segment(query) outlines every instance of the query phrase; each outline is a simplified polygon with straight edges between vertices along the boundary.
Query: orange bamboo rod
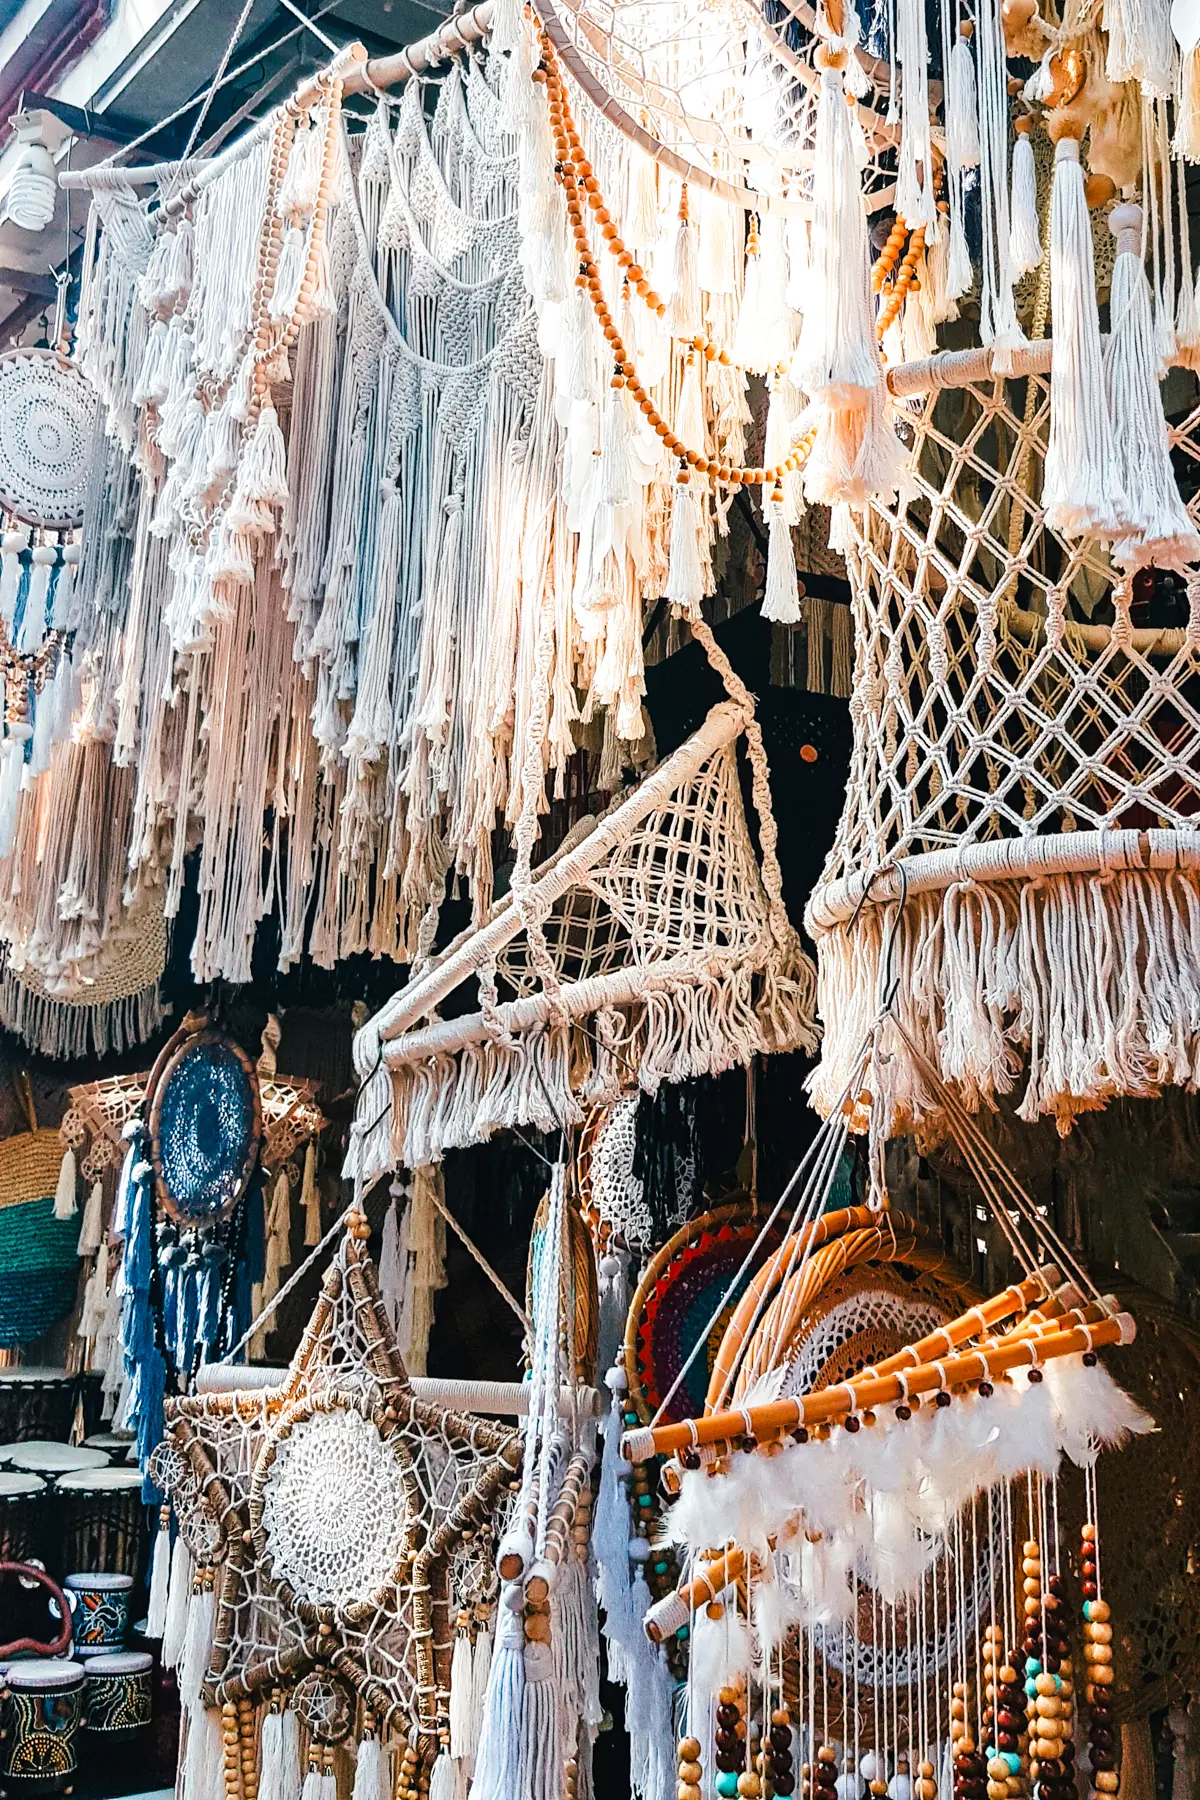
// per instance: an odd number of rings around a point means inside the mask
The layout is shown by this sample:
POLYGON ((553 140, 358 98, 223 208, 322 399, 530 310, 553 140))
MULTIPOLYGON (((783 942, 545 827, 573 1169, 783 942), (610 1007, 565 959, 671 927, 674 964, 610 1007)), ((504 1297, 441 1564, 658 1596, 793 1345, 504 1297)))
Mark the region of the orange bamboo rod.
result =
POLYGON ((953 1390, 1061 1356, 1084 1353, 1112 1344, 1132 1342, 1136 1328, 1132 1316, 1122 1313, 1095 1323, 1049 1334, 1036 1342, 1024 1338, 913 1369, 904 1379, 891 1375, 847 1383, 813 1394, 740 1410, 729 1410, 682 1423, 636 1429, 622 1436, 622 1453, 630 1462, 646 1461, 651 1455, 668 1455, 695 1446, 725 1442, 748 1433, 756 1439, 769 1439, 803 1426, 837 1422, 851 1414, 902 1400, 906 1393, 921 1395, 943 1388, 953 1390))

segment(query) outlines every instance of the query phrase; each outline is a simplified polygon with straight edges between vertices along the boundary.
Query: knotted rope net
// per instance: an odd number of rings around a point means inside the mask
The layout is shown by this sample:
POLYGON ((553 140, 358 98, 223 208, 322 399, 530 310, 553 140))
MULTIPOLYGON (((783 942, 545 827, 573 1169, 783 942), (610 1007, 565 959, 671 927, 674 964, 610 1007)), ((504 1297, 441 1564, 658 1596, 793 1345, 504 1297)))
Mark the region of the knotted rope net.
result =
MULTIPOLYGON (((1061 538, 1046 526, 1040 500, 1049 414, 1048 344, 1023 353, 1014 379, 993 379, 987 352, 947 353, 893 372, 892 385, 912 406, 911 491, 844 520, 857 640, 852 701, 853 750, 845 813, 807 918, 819 946, 820 1012, 829 1027, 813 1092, 822 1110, 836 1103, 862 1035, 887 990, 910 1038, 972 1108, 1015 1091, 1022 1118, 1053 1114, 1065 1131, 1074 1115, 1120 1094, 1153 1095, 1165 1084, 1193 1085, 1200 1067, 1200 585, 1155 571, 1124 579, 1095 540, 1061 538)), ((894 1122, 901 1130, 939 1111, 911 1058, 901 1051, 892 1068, 894 1122)), ((1171 427, 1175 471, 1195 517, 1200 407, 1171 427)))

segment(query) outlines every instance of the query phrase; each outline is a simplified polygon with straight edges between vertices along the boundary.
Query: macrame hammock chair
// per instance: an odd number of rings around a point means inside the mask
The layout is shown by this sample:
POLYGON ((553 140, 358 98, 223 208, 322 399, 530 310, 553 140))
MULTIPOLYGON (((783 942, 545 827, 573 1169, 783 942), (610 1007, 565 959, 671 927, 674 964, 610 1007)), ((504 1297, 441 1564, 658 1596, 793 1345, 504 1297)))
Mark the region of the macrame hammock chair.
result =
POLYGON ((663 1483, 676 1496, 665 1525, 686 1565, 679 1590, 647 1608, 644 1629, 658 1646, 678 1631, 691 1638, 678 1779, 690 1790, 712 1775, 717 1794, 793 1793, 796 1731, 821 1789, 847 1797, 864 1785, 894 1800, 970 1794, 976 1781, 996 1800, 1071 1779, 1086 1697, 1093 1787, 1115 1792, 1111 1699, 1113 1631, 1100 1580, 1094 1465, 1099 1450, 1153 1424, 1098 1365, 1097 1350, 1133 1340, 1134 1320, 1095 1288, 895 1016, 885 1012, 859 1048, 845 1091, 759 1235, 780 1237, 732 1305, 721 1295, 711 1321, 726 1320, 711 1366, 703 1411, 670 1423, 668 1391, 648 1424, 625 1431, 620 1449, 633 1464, 664 1456, 663 1483), (997 1295, 973 1296, 920 1225, 889 1206, 883 1172, 884 1117, 879 1078, 903 1046, 935 1093, 981 1200, 1005 1238, 1020 1277, 997 1295), (1066 1607, 1067 1564, 1059 1527, 1058 1472, 1064 1456, 1084 1471, 1086 1520, 1081 1533, 1084 1656, 1072 1666, 1066 1607), (851 1123, 869 1130, 869 1204, 824 1210, 851 1123))
POLYGON ((548 1131, 582 1120, 581 1096, 609 1097, 747 1063, 759 1052, 813 1047, 809 1008, 811 970, 783 907, 765 755, 749 695, 701 622, 697 627, 733 698, 712 710, 702 728, 599 820, 581 820, 552 858, 531 870, 533 815, 519 824, 511 895, 432 963, 355 1036, 355 1060, 362 1084, 345 1170, 365 1185, 396 1163, 417 1167, 507 1126, 536 1125, 548 1131), (735 745, 745 735, 761 849, 761 873, 742 809, 735 745), (470 976, 479 979, 479 1009, 448 1021, 433 1019, 434 1010, 470 976))

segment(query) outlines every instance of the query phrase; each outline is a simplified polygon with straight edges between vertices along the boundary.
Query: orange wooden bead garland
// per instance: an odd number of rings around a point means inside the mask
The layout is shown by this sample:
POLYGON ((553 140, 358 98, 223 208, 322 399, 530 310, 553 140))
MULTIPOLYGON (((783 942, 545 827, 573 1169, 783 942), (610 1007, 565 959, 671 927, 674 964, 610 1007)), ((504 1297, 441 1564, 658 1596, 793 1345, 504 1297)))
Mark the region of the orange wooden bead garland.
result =
POLYGON ((917 268, 924 251, 925 227, 919 227, 913 232, 907 251, 893 285, 881 305, 877 320, 877 334, 881 341, 897 317, 907 293, 915 281, 917 268))

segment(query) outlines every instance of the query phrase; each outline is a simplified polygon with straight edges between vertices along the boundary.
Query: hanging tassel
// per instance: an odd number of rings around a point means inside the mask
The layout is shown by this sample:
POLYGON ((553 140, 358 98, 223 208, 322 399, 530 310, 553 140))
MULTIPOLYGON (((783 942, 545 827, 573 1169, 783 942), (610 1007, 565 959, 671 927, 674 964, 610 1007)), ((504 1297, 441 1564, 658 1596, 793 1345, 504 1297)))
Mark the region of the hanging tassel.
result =
POLYGON ((1200 557, 1200 538, 1181 499, 1170 459, 1167 429, 1161 398, 1150 289, 1142 259, 1142 208, 1122 203, 1110 213, 1109 226, 1118 243, 1110 294, 1111 333, 1105 350, 1104 367, 1118 476, 1125 496, 1125 510, 1133 535, 1114 544, 1114 558, 1128 569, 1151 565, 1183 571, 1200 557))
POLYGON ((430 1773, 428 1793, 428 1800, 455 1800, 458 1778, 454 1763, 450 1755, 443 1749, 436 1758, 430 1773))
POLYGON ((76 1161, 73 1148, 69 1145, 64 1154, 60 1168, 54 1202, 54 1217, 58 1220, 64 1220, 74 1216, 77 1210, 76 1195, 76 1161))
POLYGON ((688 187, 686 182, 682 185, 677 228, 672 259, 671 296, 665 317, 665 328, 671 336, 687 340, 700 333, 704 327, 698 273, 697 231, 689 216, 688 187))
POLYGON ((675 415, 674 433, 684 445, 703 455, 706 448, 702 364, 701 356, 693 350, 689 352, 685 360, 675 415))
POLYGON ((635 483, 632 440, 633 426, 625 391, 624 378, 614 376, 610 386, 601 429, 601 467, 600 496, 603 504, 614 507, 630 506, 635 498, 635 483))
POLYGON ((288 498, 286 475, 286 448, 275 408, 268 402, 262 406, 255 428, 243 449, 234 499, 230 509, 231 520, 236 519, 240 508, 248 502, 269 508, 285 506, 288 498))
POLYGON ((179 1787, 180 1800, 218 1800, 224 1793, 224 1750, 220 1711, 196 1704, 187 1709, 187 1739, 183 1755, 179 1787))
POLYGON ((1178 181, 1180 282, 1175 321, 1175 335, 1179 358, 1185 365, 1194 369, 1200 362, 1200 309, 1197 305, 1195 276, 1192 261, 1187 201, 1185 164, 1178 161, 1178 181))
POLYGON ((378 1275, 381 1297, 391 1325, 396 1329, 403 1297, 404 1267, 400 1252, 400 1200, 406 1190, 398 1178, 389 1187, 390 1202, 383 1226, 378 1275))
POLYGON ((1056 147, 1051 226, 1051 276, 1053 325, 1050 432, 1045 461, 1042 501, 1050 528, 1065 536, 1118 536, 1124 528, 1125 505, 1107 405, 1095 285, 1091 228, 1077 140, 1063 136, 1056 147))
POLYGON ((666 598, 678 616, 690 619, 699 617, 705 589, 700 543, 701 507, 694 482, 689 479, 685 463, 675 484, 670 535, 666 598))
POLYGON ((792 625, 799 623, 802 618, 795 555, 790 528, 785 521, 781 503, 769 503, 770 519, 765 591, 761 609, 762 617, 773 623, 792 625))
POLYGON ((152 1560, 146 1629, 147 1637, 161 1640, 164 1634, 167 1616, 172 1557, 170 1523, 170 1508, 164 1505, 160 1510, 159 1526, 155 1539, 152 1560))
POLYGON ((162 1633, 162 1659, 164 1667, 172 1669, 178 1666, 182 1652, 188 1617, 193 1579, 193 1566, 191 1556, 183 1536, 178 1533, 171 1554, 168 1594, 162 1633))
POLYGON ((269 308, 269 316, 276 321, 289 321, 296 309, 307 261, 307 242, 305 233, 299 226, 293 225, 286 230, 280 250, 269 308))
POLYGON ((85 1208, 76 1252, 81 1258, 91 1256, 99 1249, 103 1231, 103 1186, 98 1179, 92 1185, 85 1208))
POLYGON ((320 1192, 316 1177, 316 1144, 311 1138, 306 1150, 301 1195, 301 1204, 304 1212, 305 1226, 304 1244, 306 1248, 313 1248, 320 1242, 322 1233, 320 1192))
POLYGON ((812 401, 817 437, 806 469, 805 492, 810 500, 832 505, 846 500, 855 503, 895 485, 902 457, 885 408, 882 370, 871 303, 869 253, 861 189, 841 71, 827 65, 822 68, 816 130, 815 165, 828 174, 817 186, 812 226, 811 283, 813 302, 805 314, 790 377, 812 401))
MULTIPOLYGON (((373 1729, 369 1729, 359 1742, 358 1746, 352 1796, 352 1800, 390 1800, 390 1785, 386 1780, 385 1758, 382 1746, 373 1729)), ((260 1800, 266 1799, 260 1792, 260 1800)))
POLYGON ((181 1702, 187 1708, 200 1704, 201 1689, 211 1653, 214 1612, 214 1597, 211 1571, 203 1570, 197 1572, 188 1606, 187 1620, 178 1665, 178 1679, 181 1702))
POLYGON ((781 220, 769 218, 757 226, 752 214, 748 239, 743 292, 738 314, 731 355, 735 365, 761 373, 786 362, 795 347, 794 318, 786 299, 788 275, 781 220))
POLYGON ((711 295, 724 295, 735 293, 740 214, 733 208, 701 186, 690 195, 697 233, 697 279, 700 290, 711 295))
POLYGON ((474 1755, 477 1741, 478 1715, 474 1708, 474 1686, 473 1655, 469 1626, 469 1615, 464 1612, 459 1617, 451 1663, 449 1705, 450 1755, 456 1759, 469 1761, 474 1755))
POLYGON ((1101 21, 1108 40, 1105 74, 1109 82, 1119 85, 1131 81, 1138 82, 1147 98, 1166 98, 1173 94, 1176 50, 1172 35, 1169 0, 1104 0, 1101 21))
POLYGON ((1180 69, 1176 108, 1176 128, 1172 146, 1175 157, 1191 162, 1200 161, 1200 48, 1194 45, 1183 50, 1180 60, 1180 69))
POLYGON ((278 1800, 299 1800, 302 1784, 299 1719, 291 1707, 284 1707, 281 1713, 281 1735, 279 1789, 278 1800))
POLYGON ((24 565, 23 557, 29 546, 32 534, 30 528, 22 527, 4 532, 0 538, 0 617, 6 629, 11 632, 24 565))
POLYGON ((492 1637, 488 1627, 485 1623, 478 1631, 475 1638, 472 1661, 472 1686, 470 1706, 472 1721, 473 1755, 477 1754, 480 1729, 488 1687, 492 1657, 492 1637))
MULTIPOLYGON (((961 28, 951 50, 945 98, 946 153, 957 173, 978 166, 982 158, 979 134, 979 105, 974 61, 970 51, 969 33, 961 28)), ((904 213, 904 217, 911 223, 919 223, 904 213)))
POLYGON ((22 653, 31 654, 40 648, 46 633, 47 623, 47 607, 52 572, 58 560, 58 550, 54 545, 44 544, 35 547, 31 554, 31 575, 23 614, 18 634, 17 647, 22 653))
POLYGON ((1036 176, 1033 149, 1029 136, 1032 120, 1020 117, 1015 123, 1017 135, 1013 154, 1010 220, 1010 257, 1015 274, 1021 276, 1039 267, 1042 253, 1037 204, 1036 176))
POLYGON ((657 166, 653 158, 636 146, 623 147, 623 157, 626 173, 626 197, 623 213, 625 224, 625 240, 629 248, 643 255, 652 251, 658 241, 660 216, 657 186, 657 166))
POLYGON ((973 271, 963 223, 961 205, 952 209, 950 227, 946 290, 948 300, 952 303, 970 291, 973 280, 973 271))
POLYGON ((308 1771, 301 1792, 301 1800, 337 1800, 337 1783, 331 1764, 321 1761, 310 1748, 310 1758, 308 1771))
POLYGON ((279 1708, 279 1693, 274 1690, 268 1710, 263 1718, 260 1733, 260 1762, 256 1800, 282 1800, 280 1789, 281 1784, 283 1737, 283 1718, 279 1708))

